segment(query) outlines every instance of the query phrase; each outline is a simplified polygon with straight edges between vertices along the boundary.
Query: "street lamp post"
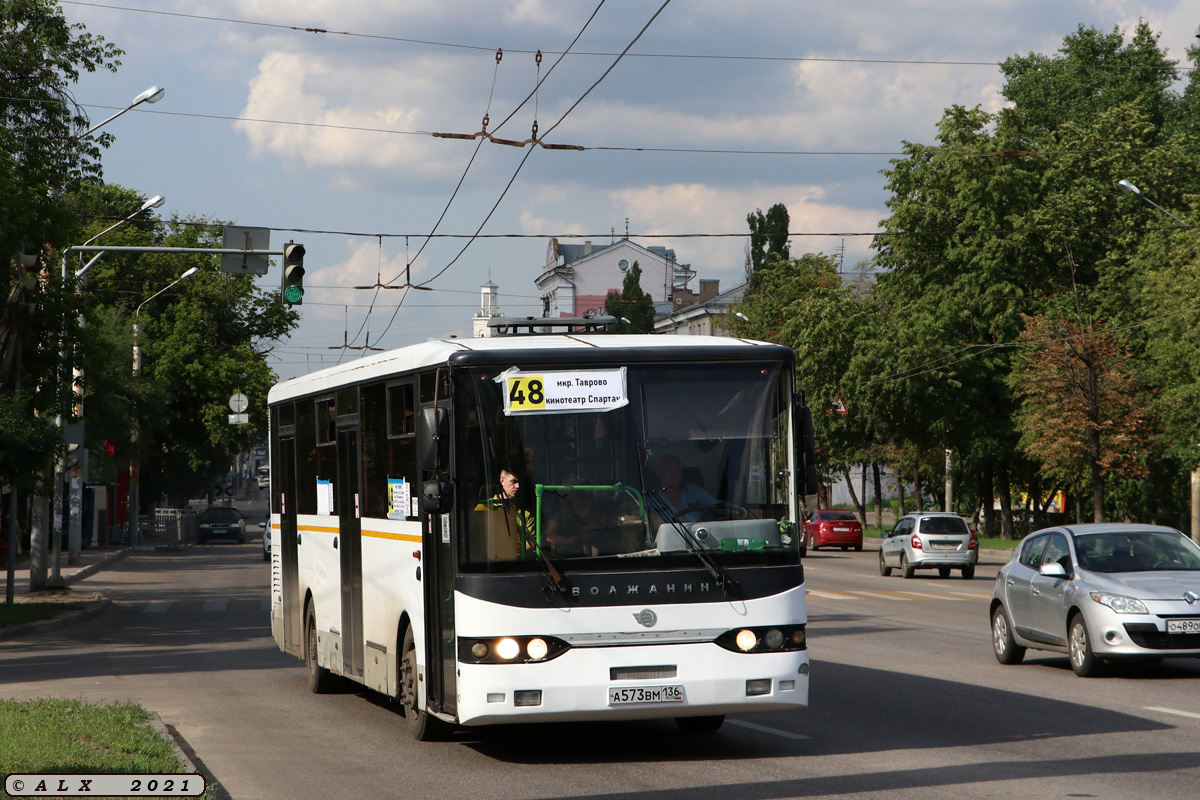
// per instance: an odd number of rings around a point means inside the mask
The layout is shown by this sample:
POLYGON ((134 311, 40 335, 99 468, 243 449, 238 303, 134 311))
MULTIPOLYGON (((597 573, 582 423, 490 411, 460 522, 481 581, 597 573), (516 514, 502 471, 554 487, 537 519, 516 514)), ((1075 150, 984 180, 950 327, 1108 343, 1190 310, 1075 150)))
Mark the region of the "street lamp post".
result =
MULTIPOLYGON (((55 422, 66 438, 68 434, 63 414, 68 394, 68 365, 71 365, 70 394, 78 391, 78 422, 73 435, 78 454, 78 473, 71 478, 69 489, 67 530, 68 534, 68 563, 78 563, 82 536, 82 483, 85 479, 86 463, 83 443, 84 435, 82 391, 83 365, 71 364, 67 347, 68 334, 65 325, 60 353, 61 384, 63 392, 55 422)), ((62 493, 68 464, 65 457, 58 462, 55 477, 55 503, 52 528, 52 553, 50 584, 61 585, 61 560, 63 516, 61 512, 62 493)), ((159 195, 148 200, 138 209, 89 239, 81 246, 86 246, 108 233, 131 222, 139 215, 150 209, 160 207, 166 199, 159 195)), ((104 253, 97 253, 89 262, 74 273, 77 294, 82 294, 86 281, 86 273, 104 253)), ((61 264, 61 278, 65 289, 69 278, 68 255, 64 253, 61 264)), ((84 326, 85 320, 81 311, 78 319, 80 329, 84 326)), ((31 581, 41 582, 31 575, 31 581)))
MULTIPOLYGON (((1190 531, 1192 540, 1200 544, 1200 464, 1196 464, 1190 474, 1190 531)), ((1138 187, 1127 180, 1121 180, 1117 184, 1121 191, 1137 196, 1149 205, 1174 220, 1182 227, 1191 230, 1193 226, 1145 196, 1138 187)))
MULTIPOLYGON (((140 466, 137 452, 140 426, 136 411, 133 416, 132 440, 129 482, 128 509, 129 540, 131 548, 140 544, 139 518, 140 504, 140 466)), ((177 279, 141 302, 136 308, 133 329, 133 357, 132 374, 135 379, 141 376, 140 311, 147 303, 161 295, 185 279, 198 272, 198 267, 191 267, 177 279)))
MULTIPOLYGON (((53 511, 50 526, 52 534, 54 555, 53 572, 55 584, 61 584, 59 559, 61 554, 62 521, 62 478, 66 460, 60 460, 55 468, 53 511)), ((31 589, 42 589, 47 583, 45 558, 46 548, 44 538, 46 528, 42 525, 31 526, 31 589)), ((164 95, 166 90, 156 85, 145 90, 135 97, 129 105, 75 137, 78 141, 83 139, 118 117, 135 107, 144 103, 157 103, 164 95)), ((56 422, 64 433, 61 403, 56 422)), ((63 263, 63 280, 65 288, 67 264, 64 256, 63 263)), ((59 365, 64 371, 59 380, 66 380, 65 365, 59 365)), ((81 277, 94 260, 79 271, 81 277)), ((157 204, 161 206, 161 198, 157 198, 157 204)), ((65 352, 66 341, 64 337, 63 348, 65 352)))

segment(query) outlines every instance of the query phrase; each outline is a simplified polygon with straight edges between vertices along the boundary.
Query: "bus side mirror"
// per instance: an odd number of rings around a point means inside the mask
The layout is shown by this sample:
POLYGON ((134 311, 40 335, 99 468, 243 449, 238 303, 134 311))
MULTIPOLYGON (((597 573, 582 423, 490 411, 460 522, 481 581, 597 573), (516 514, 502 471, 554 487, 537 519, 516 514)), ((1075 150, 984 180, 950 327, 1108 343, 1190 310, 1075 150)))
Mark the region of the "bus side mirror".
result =
POLYGON ((814 495, 818 493, 818 477, 816 468, 815 435, 811 411, 807 406, 800 405, 797 409, 801 435, 798 443, 797 464, 802 465, 803 495, 814 495))
POLYGON ((422 483, 420 495, 420 509, 423 514, 441 514, 449 512, 453 506, 453 484, 443 481, 432 480, 422 483))
POLYGON ((425 407, 421 411, 420 441, 419 445, 422 470, 437 471, 447 466, 449 461, 449 415, 446 407, 425 407))

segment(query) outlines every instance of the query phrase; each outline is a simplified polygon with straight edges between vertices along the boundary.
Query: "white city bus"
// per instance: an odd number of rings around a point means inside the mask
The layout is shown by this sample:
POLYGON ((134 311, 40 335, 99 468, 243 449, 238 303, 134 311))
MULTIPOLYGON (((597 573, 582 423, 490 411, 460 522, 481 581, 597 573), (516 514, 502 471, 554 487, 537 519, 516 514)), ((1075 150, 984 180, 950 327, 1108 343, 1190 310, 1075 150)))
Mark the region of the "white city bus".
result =
POLYGON ((272 522, 277 533, 272 550, 271 625, 278 646, 306 662, 310 687, 320 693, 339 675, 398 700, 416 739, 436 738, 456 726, 546 721, 675 718, 684 731, 715 731, 727 714, 808 707, 805 591, 797 531, 799 493, 815 491, 810 417, 792 377, 794 352, 780 345, 718 337, 616 335, 578 330, 549 335, 494 322, 510 336, 432 341, 368 357, 279 384, 269 394, 272 522), (682 475, 682 508, 671 501, 670 466, 682 475))

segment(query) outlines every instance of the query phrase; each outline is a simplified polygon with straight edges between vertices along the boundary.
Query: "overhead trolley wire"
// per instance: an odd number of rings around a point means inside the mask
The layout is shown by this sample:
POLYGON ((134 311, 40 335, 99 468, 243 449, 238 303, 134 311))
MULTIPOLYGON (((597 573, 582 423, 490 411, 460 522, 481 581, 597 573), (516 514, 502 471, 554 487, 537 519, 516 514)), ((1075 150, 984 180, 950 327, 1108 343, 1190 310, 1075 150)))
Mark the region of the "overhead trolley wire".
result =
MULTIPOLYGON (((73 5, 128 12, 267 28, 304 33, 357 38, 481 52, 494 52, 497 47, 348 31, 331 30, 323 28, 206 15, 138 8, 80 0, 58 0, 63 5, 73 5)), ((1003 61, 901 59, 797 56, 776 56, 702 53, 629 53, 624 57, 652 59, 769 62, 795 63, 799 62, 957 67, 970 66, 999 68, 1003 61)), ((1132 64, 1081 64, 1072 66, 1081 68, 1115 70, 1122 69, 1150 69, 1162 71, 1176 70, 1180 72, 1188 72, 1198 68, 1183 66, 1163 66, 1132 64)), ((612 57, 617 54, 609 52, 577 51, 572 55, 592 57, 612 57)), ((509 53, 534 54, 535 50, 504 48, 509 53)), ((541 51, 546 55, 565 55, 567 51, 541 51)))

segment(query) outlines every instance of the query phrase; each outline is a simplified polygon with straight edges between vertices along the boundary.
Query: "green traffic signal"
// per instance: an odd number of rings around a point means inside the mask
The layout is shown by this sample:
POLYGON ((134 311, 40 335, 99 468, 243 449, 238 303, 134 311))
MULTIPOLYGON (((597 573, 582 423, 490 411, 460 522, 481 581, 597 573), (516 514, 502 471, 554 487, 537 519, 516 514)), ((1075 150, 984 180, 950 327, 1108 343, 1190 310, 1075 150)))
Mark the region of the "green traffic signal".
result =
POLYGON ((290 242, 284 245, 283 252, 282 281, 282 296, 284 301, 290 305, 297 305, 302 304, 304 292, 303 285, 303 278, 305 271, 303 264, 305 249, 303 245, 290 242))

